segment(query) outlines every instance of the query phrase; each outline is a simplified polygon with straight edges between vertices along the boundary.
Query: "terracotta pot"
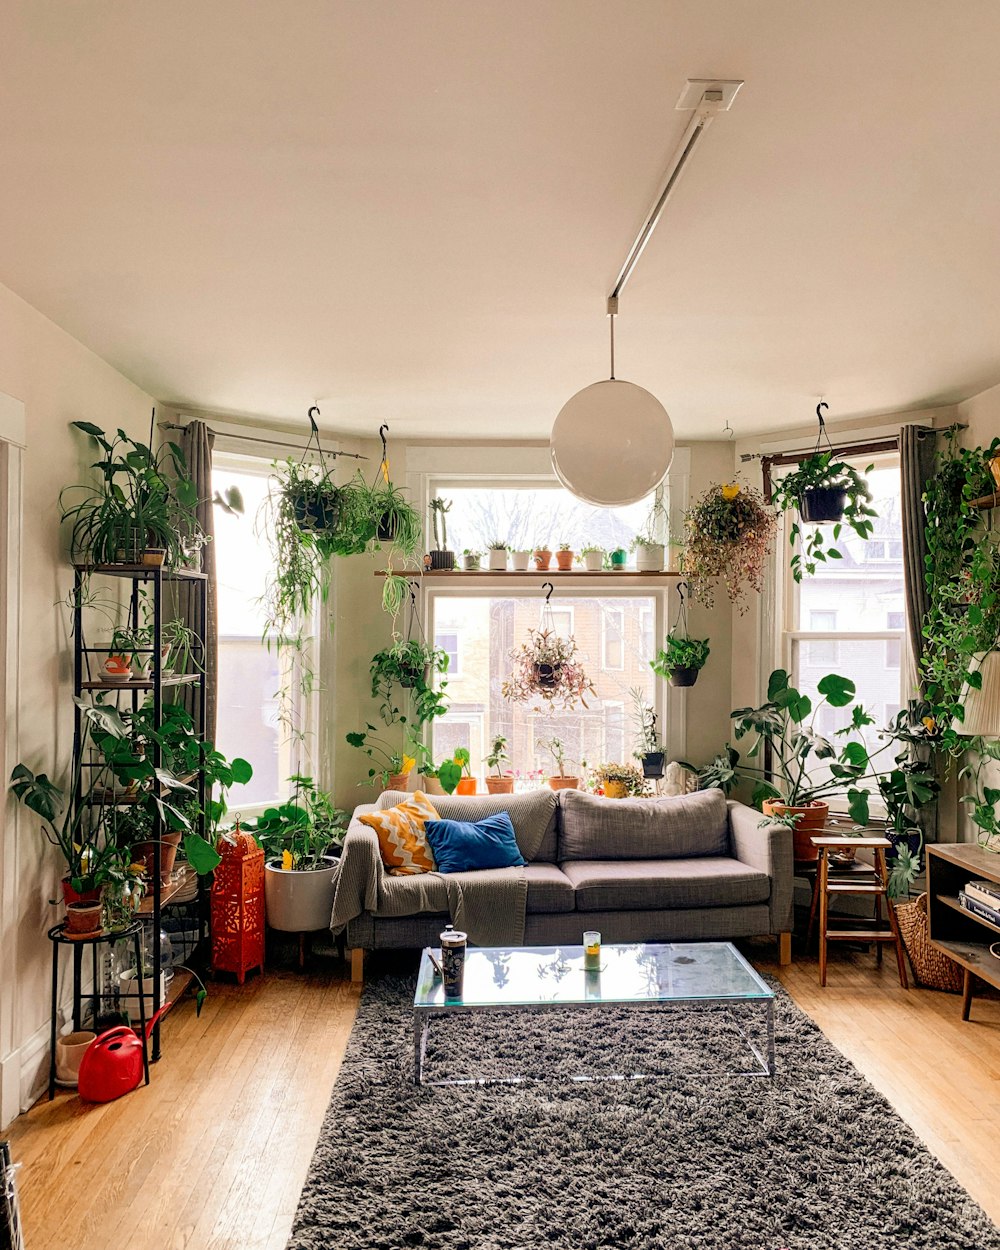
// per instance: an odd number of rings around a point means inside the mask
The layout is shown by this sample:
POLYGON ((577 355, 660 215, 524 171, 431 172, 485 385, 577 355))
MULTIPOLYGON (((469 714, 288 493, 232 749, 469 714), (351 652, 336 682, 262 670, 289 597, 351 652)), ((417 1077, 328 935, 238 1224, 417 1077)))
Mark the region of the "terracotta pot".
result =
POLYGON ((166 555, 166 550, 162 548, 147 548, 142 552, 141 562, 144 567, 159 567, 164 564, 166 555))
POLYGON ((102 924, 102 906, 101 901, 87 903, 72 903, 67 906, 66 911, 65 931, 69 934, 79 936, 90 935, 101 932, 102 924))
POLYGON ((508 794, 513 793, 514 783, 514 779, 510 777, 494 776, 487 776, 485 780, 488 792, 491 794, 508 794))
POLYGON ((417 787, 429 795, 443 795, 445 792, 438 777, 421 777, 421 784, 417 787))
POLYGON ((74 903, 100 903, 102 896, 102 891, 101 887, 79 893, 73 888, 68 877, 62 879, 61 884, 64 904, 68 905, 74 903))
POLYGON ((988 466, 997 490, 1000 491, 1000 455, 991 458, 988 462, 988 466))
POLYGON ((159 845, 152 841, 136 843, 132 848, 133 860, 145 864, 148 877, 153 875, 157 861, 157 850, 161 886, 169 886, 178 848, 182 839, 182 831, 163 832, 159 845))
POLYGON ((776 801, 768 800, 761 805, 764 815, 800 814, 801 818, 794 828, 793 837, 794 859, 798 862, 815 862, 818 858, 818 850, 812 844, 811 837, 821 834, 826 824, 829 810, 827 802, 817 801, 805 806, 789 806, 776 801))
POLYGON ((557 566, 560 571, 570 571, 576 554, 572 551, 561 550, 556 553, 556 557, 557 566))
POLYGON ((552 790, 557 791, 563 789, 577 789, 581 778, 573 776, 552 776, 548 778, 548 784, 552 790))
POLYGON ((537 571, 546 571, 549 569, 552 557, 551 551, 543 549, 535 551, 533 557, 537 571))
POLYGON ((604 781, 603 786, 604 796, 613 799, 621 799, 627 797, 627 787, 624 782, 616 781, 604 781))
POLYGON ((133 670, 128 657, 121 654, 113 654, 108 656, 102 664, 101 679, 106 682, 121 683, 131 680, 133 676, 133 670))
POLYGON ((77 1086, 79 1069, 83 1055, 96 1038, 96 1033, 89 1031, 70 1032, 58 1038, 56 1044, 56 1081, 59 1085, 73 1087, 77 1086))
POLYGON ((459 780, 456 789, 456 793, 467 796, 476 794, 478 785, 477 779, 473 777, 464 777, 459 780))
POLYGON ((385 788, 387 790, 404 791, 408 790, 408 774, 402 773, 390 775, 387 780, 385 788))

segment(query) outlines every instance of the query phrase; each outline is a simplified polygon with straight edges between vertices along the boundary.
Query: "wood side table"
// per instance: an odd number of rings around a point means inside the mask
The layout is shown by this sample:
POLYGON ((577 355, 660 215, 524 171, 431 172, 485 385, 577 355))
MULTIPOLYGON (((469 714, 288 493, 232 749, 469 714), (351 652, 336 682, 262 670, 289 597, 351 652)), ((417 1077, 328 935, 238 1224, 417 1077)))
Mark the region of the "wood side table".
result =
POLYGON ((825 987, 827 980, 827 942, 832 941, 858 941, 876 944, 877 958, 881 963, 881 945, 886 942, 894 942, 901 987, 908 989, 904 951, 892 901, 888 893, 888 873, 884 852, 891 847, 890 840, 880 837, 815 836, 810 840, 819 852, 818 868, 810 919, 810 934, 817 907, 819 915, 819 984, 825 987), (856 928, 830 929, 828 923, 829 902, 832 897, 848 894, 870 896, 874 904, 874 925, 869 929, 856 928), (830 871, 829 856, 832 851, 853 849, 871 850, 874 858, 873 880, 861 881, 833 877, 830 871), (882 902, 884 898, 886 906, 888 929, 882 926, 882 902))

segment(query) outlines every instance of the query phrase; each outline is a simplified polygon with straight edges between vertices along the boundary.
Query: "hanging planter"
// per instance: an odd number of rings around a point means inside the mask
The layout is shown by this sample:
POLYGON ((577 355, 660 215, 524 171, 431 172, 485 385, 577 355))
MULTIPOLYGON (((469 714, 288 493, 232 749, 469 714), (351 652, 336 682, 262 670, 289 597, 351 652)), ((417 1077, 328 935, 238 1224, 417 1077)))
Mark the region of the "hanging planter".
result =
POLYGON ((585 695, 596 693, 577 655, 577 643, 574 637, 562 638, 556 632, 549 602, 554 586, 546 581, 547 592, 539 629, 530 629, 528 641, 511 652, 512 673, 502 686, 503 697, 513 703, 528 703, 537 698, 554 710, 557 706, 569 710, 579 704, 586 708, 585 695))
POLYGON ((709 639, 697 639, 689 637, 688 628, 686 593, 690 593, 690 584, 678 583, 679 606, 676 620, 665 640, 665 646, 659 650, 656 657, 649 664, 658 676, 668 679, 672 687, 689 687, 695 685, 699 673, 707 661, 710 652, 709 639))
POLYGON ((750 590, 761 593, 776 526, 776 518, 758 491, 738 483, 711 486, 685 514, 686 544, 684 558, 685 573, 692 579, 692 596, 709 608, 714 605, 716 580, 721 581, 729 598, 742 614, 746 609, 745 597, 750 590))
POLYGON ((864 476, 874 467, 869 465, 864 475, 847 462, 835 460, 822 412, 828 405, 821 403, 815 409, 819 426, 816 446, 813 453, 799 461, 796 467, 777 482, 771 500, 779 511, 797 510, 798 518, 789 528, 789 542, 793 549, 790 565, 795 581, 801 581, 804 574, 815 574, 817 564, 841 557, 837 545, 844 523, 861 539, 868 539, 873 531, 873 519, 878 515, 870 505, 872 498, 864 476), (814 529, 803 538, 801 524, 833 526, 828 546, 822 529, 814 529), (825 451, 819 450, 824 436, 829 448, 825 451))

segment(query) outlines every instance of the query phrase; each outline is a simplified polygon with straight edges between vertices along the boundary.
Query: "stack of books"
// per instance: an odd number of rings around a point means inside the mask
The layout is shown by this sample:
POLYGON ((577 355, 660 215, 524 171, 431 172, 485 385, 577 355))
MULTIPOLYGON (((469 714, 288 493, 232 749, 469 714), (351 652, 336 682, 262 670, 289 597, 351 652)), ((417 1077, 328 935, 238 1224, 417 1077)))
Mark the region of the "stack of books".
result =
POLYGON ((1000 928, 1000 884, 984 880, 973 880, 968 882, 958 896, 960 905, 974 915, 1000 928))

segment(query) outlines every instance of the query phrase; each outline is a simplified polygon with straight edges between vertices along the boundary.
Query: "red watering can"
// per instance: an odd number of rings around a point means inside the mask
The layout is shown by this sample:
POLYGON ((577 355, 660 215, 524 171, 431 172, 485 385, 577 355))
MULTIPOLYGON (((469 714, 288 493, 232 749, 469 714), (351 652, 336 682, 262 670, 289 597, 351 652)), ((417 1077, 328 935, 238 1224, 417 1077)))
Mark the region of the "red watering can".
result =
POLYGON ((137 1088, 146 1073, 146 1048, 149 1037, 157 1021, 172 1004, 167 1001, 148 1022, 144 1038, 140 1037, 133 1028, 123 1025, 105 1031, 93 1041, 83 1055, 79 1068, 78 1091, 80 1098, 90 1102, 109 1102, 137 1088))

